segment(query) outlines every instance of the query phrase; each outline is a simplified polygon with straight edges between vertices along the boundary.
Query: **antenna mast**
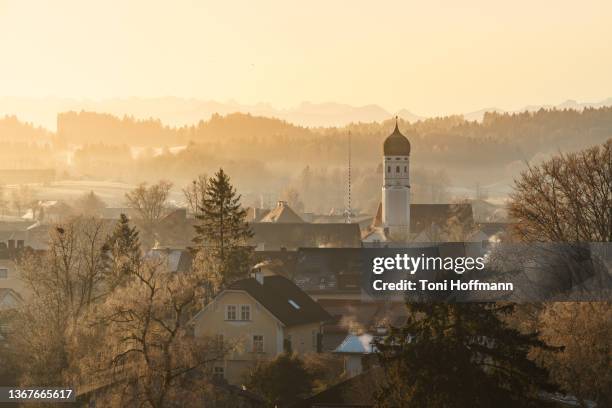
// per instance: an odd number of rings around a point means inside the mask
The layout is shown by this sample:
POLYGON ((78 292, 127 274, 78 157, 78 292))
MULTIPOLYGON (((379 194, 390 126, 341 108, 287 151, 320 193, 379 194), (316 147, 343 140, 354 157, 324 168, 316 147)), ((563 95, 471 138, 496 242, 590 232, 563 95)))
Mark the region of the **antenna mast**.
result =
POLYGON ((352 223, 351 193, 351 133, 349 130, 348 135, 348 172, 347 195, 347 207, 345 212, 346 218, 346 223, 352 223))

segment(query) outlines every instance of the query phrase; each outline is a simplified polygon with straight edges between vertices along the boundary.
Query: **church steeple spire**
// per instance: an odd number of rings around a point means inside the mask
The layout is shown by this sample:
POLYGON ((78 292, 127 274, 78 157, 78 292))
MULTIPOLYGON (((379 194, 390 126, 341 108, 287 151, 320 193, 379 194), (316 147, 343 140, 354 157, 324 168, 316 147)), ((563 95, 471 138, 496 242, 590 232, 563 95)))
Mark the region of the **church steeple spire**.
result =
POLYGON ((383 145, 383 151, 385 156, 408 156, 411 150, 410 143, 407 138, 403 135, 399 129, 399 119, 397 115, 395 118, 395 127, 393 132, 388 136, 383 145))
POLYGON ((399 117, 395 116, 395 129, 385 140, 383 146, 383 163, 382 210, 382 224, 390 233, 394 240, 403 241, 408 240, 410 232, 410 192, 409 159, 411 147, 408 139, 399 131, 399 117))

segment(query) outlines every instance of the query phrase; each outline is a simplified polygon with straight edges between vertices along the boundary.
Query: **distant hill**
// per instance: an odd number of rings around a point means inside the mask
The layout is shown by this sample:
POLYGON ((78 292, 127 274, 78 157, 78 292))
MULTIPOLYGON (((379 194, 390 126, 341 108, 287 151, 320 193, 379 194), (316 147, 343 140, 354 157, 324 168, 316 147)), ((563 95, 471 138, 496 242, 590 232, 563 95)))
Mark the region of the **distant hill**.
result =
MULTIPOLYGON (((377 105, 355 106, 331 102, 327 103, 318 103, 304 102, 297 106, 289 109, 279 109, 265 103, 251 105, 241 104, 234 101, 222 102, 173 97, 108 99, 98 101, 85 99, 81 100, 64 98, 48 98, 40 99, 28 98, 0 97, 0 115, 16 115, 22 120, 35 123, 52 130, 56 130, 58 113, 70 111, 84 111, 106 113, 121 117, 126 115, 142 120, 155 118, 170 126, 190 125, 201 120, 208 120, 214 114, 248 113, 257 116, 281 119, 300 126, 317 127, 327 127, 344 126, 350 123, 360 123, 380 122, 390 119, 394 114, 377 105)), ((402 108, 397 114, 405 120, 412 122, 422 118, 402 108)))
POLYGON ((512 111, 508 111, 494 107, 482 109, 477 111, 465 113, 463 115, 466 120, 471 121, 476 121, 481 122, 486 112, 505 113, 534 112, 544 108, 548 110, 554 109, 561 110, 568 109, 580 111, 586 108, 598 108, 612 106, 612 97, 598 102, 587 102, 581 103, 574 100, 566 100, 565 102, 555 105, 528 105, 518 110, 512 111))
POLYGON ((421 120, 425 119, 428 117, 417 115, 415 114, 406 109, 402 109, 395 113, 398 117, 404 120, 412 123, 421 120))
POLYGON ((495 108, 491 107, 493 108, 487 108, 476 111, 463 114, 464 120, 481 122, 486 112, 487 113, 493 112, 498 113, 504 113, 505 111, 501 109, 495 108))
MULTIPOLYGON (((15 115, 22 121, 28 122, 56 131, 58 113, 70 111, 84 111, 105 113, 120 117, 129 116, 139 120, 154 118, 169 126, 182 126, 208 120, 215 114, 226 115, 233 113, 248 113, 252 115, 280 119, 299 126, 314 127, 339 127, 354 123, 363 123, 382 122, 396 115, 411 123, 428 118, 416 114, 404 108, 394 112, 375 104, 356 106, 332 102, 320 103, 305 102, 288 109, 280 109, 266 103, 260 103, 251 105, 239 103, 235 101, 220 102, 189 98, 168 97, 150 98, 119 98, 100 100, 61 98, 54 97, 40 98, 0 97, 0 117, 6 115, 15 115)), ((586 107, 597 107, 612 106, 612 97, 599 102, 580 102, 569 100, 557 105, 529 105, 519 110, 510 112, 536 111, 542 108, 549 109, 553 108, 582 110, 586 107)), ((463 114, 466 120, 480 122, 486 112, 509 112, 501 109, 493 107, 463 114)))

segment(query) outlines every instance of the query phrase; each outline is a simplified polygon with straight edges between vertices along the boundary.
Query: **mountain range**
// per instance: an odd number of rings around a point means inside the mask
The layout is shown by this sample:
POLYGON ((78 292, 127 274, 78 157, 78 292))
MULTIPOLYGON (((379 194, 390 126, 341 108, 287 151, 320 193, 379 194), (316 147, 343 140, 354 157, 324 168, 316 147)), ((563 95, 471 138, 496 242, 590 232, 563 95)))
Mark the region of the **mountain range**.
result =
MULTIPOLYGON (((375 104, 360 106, 355 106, 333 102, 321 103, 303 102, 295 107, 287 109, 276 108, 266 102, 251 105, 241 104, 235 101, 222 102, 188 98, 170 97, 148 98, 118 98, 98 100, 51 97, 42 98, 0 97, 0 116, 15 115, 20 119, 55 131, 57 113, 68 111, 91 111, 108 113, 120 116, 127 115, 142 119, 155 118, 170 126, 190 125, 209 118, 216 113, 223 115, 235 112, 249 113, 254 115, 278 118, 300 126, 319 127, 342 126, 352 122, 380 122, 396 115, 405 120, 413 122, 427 118, 405 109, 393 112, 375 104)), ((544 108, 573 109, 579 110, 588 107, 612 106, 612 97, 602 101, 593 103, 569 100, 557 105, 529 105, 517 111, 534 111, 544 108)), ((462 114, 466 120, 481 121, 485 112, 506 112, 501 109, 492 107, 462 114)))

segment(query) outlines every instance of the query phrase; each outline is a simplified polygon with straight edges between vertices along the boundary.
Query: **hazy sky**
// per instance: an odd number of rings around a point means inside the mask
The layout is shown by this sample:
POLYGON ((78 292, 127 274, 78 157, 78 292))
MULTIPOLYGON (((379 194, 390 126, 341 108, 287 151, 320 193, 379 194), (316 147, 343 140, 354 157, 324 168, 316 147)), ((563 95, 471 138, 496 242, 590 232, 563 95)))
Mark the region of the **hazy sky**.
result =
POLYGON ((180 96, 223 101, 234 99, 242 103, 268 102, 278 107, 290 107, 302 101, 377 104, 391 110, 403 108, 425 115, 465 112, 486 107, 513 109, 529 104, 559 103, 569 98, 593 102, 612 96, 612 1, 487 0, 355 1, 326 0, 292 1, 251 0, 135 1, 0 0, 0 96, 60 96, 98 98, 137 96, 180 96))

